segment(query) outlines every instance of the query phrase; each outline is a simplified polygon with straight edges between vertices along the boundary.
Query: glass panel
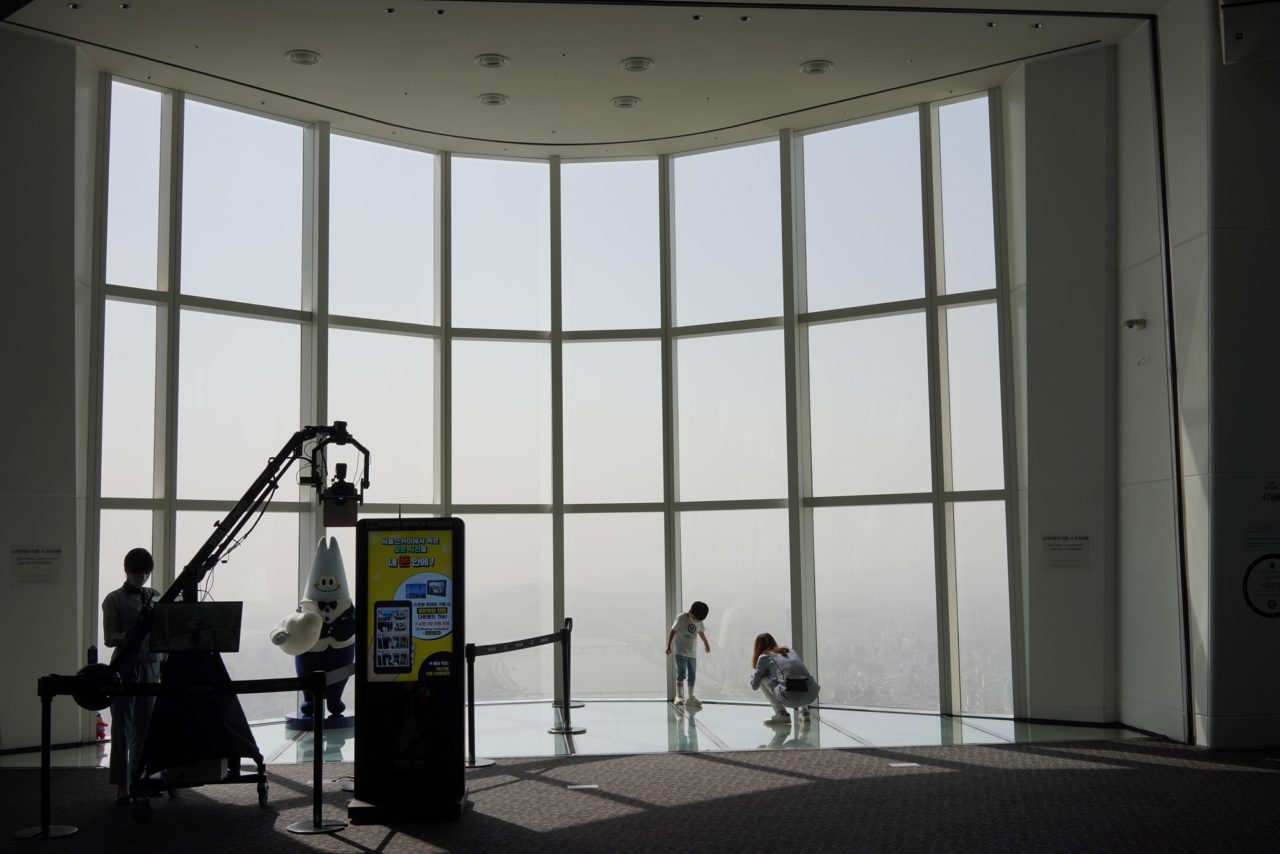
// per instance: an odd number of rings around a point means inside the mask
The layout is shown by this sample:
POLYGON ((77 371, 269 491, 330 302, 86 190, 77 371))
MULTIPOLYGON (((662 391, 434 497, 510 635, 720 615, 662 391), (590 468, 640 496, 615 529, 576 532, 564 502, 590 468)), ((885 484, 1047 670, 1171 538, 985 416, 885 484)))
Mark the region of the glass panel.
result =
POLYGON ((329 310, 333 314, 377 318, 426 324, 435 323, 435 155, 334 135, 330 136, 329 310))
POLYGON ((931 487, 927 358, 924 313, 901 315, 814 326, 808 329, 813 481, 814 495, 868 494, 928 491, 931 487))
MULTIPOLYGON (((267 461, 300 427, 300 329, 292 324, 183 310, 181 317, 179 369, 178 456, 177 484, 179 498, 238 499, 262 471, 267 461)), ((292 477, 285 479, 279 497, 283 500, 298 500, 292 477)))
POLYGON ((681 500, 703 500, 787 497, 783 338, 780 329, 752 333, 680 339, 677 346, 678 399, 679 495, 681 500))
POLYGON ((120 497, 153 497, 155 407, 156 327, 157 310, 151 306, 107 300, 105 307, 104 345, 103 361, 101 495, 120 497))
POLYGON ((1013 700, 1005 504, 1001 502, 960 502, 952 506, 955 529, 955 546, 959 647, 961 675, 961 703, 963 711, 991 714, 1013 714, 1013 700))
MULTIPOLYGON (((466 642, 482 645, 512 641, 549 633, 561 627, 553 625, 552 534, 550 515, 501 515, 471 514, 466 519, 467 582, 466 623, 466 642)), ((553 656, 559 648, 555 643, 534 648, 476 658, 475 670, 475 697, 477 701, 551 698, 553 694, 553 656)))
POLYGON ((182 209, 181 290, 187 294, 292 308, 301 305, 303 192, 302 176, 303 128, 190 100, 185 103, 182 209))
POLYGON ((656 160, 567 164, 561 168, 562 300, 564 330, 632 328, 650 328, 660 326, 658 173, 656 160))
POLYGON ((549 503, 551 499, 550 454, 550 382, 549 345, 543 342, 454 341, 453 346, 452 426, 453 446, 453 499, 455 503, 549 503))
MULTIPOLYGON (((296 675, 293 658, 269 641, 269 632, 279 621, 295 611, 299 600, 302 580, 299 575, 298 517, 291 513, 264 513, 256 527, 244 539, 244 544, 231 553, 228 562, 218 565, 201 583, 201 601, 243 601, 240 647, 238 653, 223 653, 223 658, 232 679, 291 678, 296 675)), ((207 538, 224 514, 190 511, 177 513, 176 546, 179 566, 185 565, 207 538)), ((297 714, 296 692, 241 695, 239 700, 249 721, 297 714)), ((354 574, 352 563, 347 570, 354 574)))
MULTIPOLYGON (((333 329, 329 338, 329 421, 346 420, 354 436, 370 450, 373 473, 367 499, 379 503, 432 503, 435 499, 435 340, 431 339, 333 329)), ((358 456, 332 445, 328 454, 331 473, 335 462, 347 462, 352 483, 358 456)))
MULTIPOLYGON (((99 514, 98 597, 96 642, 99 652, 99 662, 109 663, 112 649, 105 646, 100 603, 110 591, 120 588, 125 580, 123 560, 127 552, 137 546, 152 551, 152 510, 126 510, 104 509, 99 514)), ((148 585, 163 592, 165 588, 165 579, 162 575, 162 567, 157 566, 148 585)))
POLYGON ((1004 484, 1003 450, 997 312, 995 304, 947 309, 945 315, 948 355, 951 467, 950 485, 952 490, 1001 489, 1004 484))
POLYGON ((943 230, 945 293, 955 293, 994 288, 996 284, 992 177, 988 107, 988 98, 981 97, 943 106, 938 109, 938 124, 943 230))
POLYGON ((638 514, 572 514, 565 516, 565 616, 573 618, 571 688, 574 696, 666 698, 663 618, 665 578, 664 524, 661 513, 638 514))
MULTIPOLYGON (((749 680, 754 667, 751 657, 755 636, 768 631, 782 644, 791 645, 790 580, 787 512, 783 510, 683 512, 679 519, 684 600, 679 604, 682 611, 700 599, 711 609, 704 623, 712 654, 698 647, 697 696, 701 699, 763 701, 763 696, 750 688, 749 680)), ((665 628, 669 629, 677 614, 668 615, 665 628)), ((825 688, 822 700, 826 702, 826 680, 818 677, 825 688)))
POLYGON ((815 586, 817 603, 817 628, 823 704, 937 710, 939 697, 932 511, 929 505, 893 505, 814 509, 815 586))
POLYGON ((564 438, 564 499, 569 503, 641 501, 662 501, 663 495, 661 356, 659 341, 604 343, 565 343, 563 350, 564 438))
POLYGON ((914 112, 803 136, 807 310, 814 311, 924 297, 923 225, 921 204, 919 119, 914 112))
POLYGON ((675 261, 675 318, 679 326, 782 315, 782 290, 779 149, 776 140, 761 143, 676 158, 673 162, 674 196, 673 250, 675 261))
POLYGON ((524 162, 454 157, 452 161, 452 323, 458 327, 549 330, 550 326, 550 288, 549 165, 545 162, 524 162))
POLYGON ((106 259, 106 281, 113 284, 152 289, 157 287, 160 194, 160 162, 162 97, 160 93, 116 81, 112 81, 109 150, 106 259))

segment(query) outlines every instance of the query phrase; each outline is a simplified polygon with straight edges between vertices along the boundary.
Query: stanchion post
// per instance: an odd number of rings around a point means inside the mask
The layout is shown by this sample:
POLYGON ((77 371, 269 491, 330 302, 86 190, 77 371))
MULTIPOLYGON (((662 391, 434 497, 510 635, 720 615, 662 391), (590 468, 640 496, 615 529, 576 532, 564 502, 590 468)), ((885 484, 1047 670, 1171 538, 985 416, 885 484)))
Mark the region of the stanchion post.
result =
POLYGON ((565 618, 563 628, 558 632, 561 656, 561 660, 563 677, 561 681, 564 695, 561 699, 561 707, 563 711, 563 726, 550 728, 549 732, 553 734, 562 734, 569 735, 586 733, 584 728, 574 728, 571 723, 570 710, 571 705, 570 696, 570 639, 572 627, 572 618, 565 618))
POLYGON ((324 711, 324 695, 326 687, 326 675, 324 671, 316 671, 311 674, 307 690, 311 695, 313 730, 313 816, 311 821, 300 821, 288 826, 287 830, 292 833, 305 834, 332 833, 347 828, 347 822, 340 820, 327 820, 322 818, 324 711))
POLYGON ((486 758, 477 759, 475 755, 475 719, 474 708, 475 704, 474 691, 474 667, 476 655, 476 647, 474 643, 465 644, 464 650, 467 667, 466 677, 467 687, 467 704, 468 758, 466 764, 466 768, 485 767, 495 764, 495 760, 486 758))
POLYGON ((49 676, 38 679, 38 691, 41 701, 41 777, 40 782, 41 804, 41 822, 39 827, 24 828, 14 832, 16 838, 53 838, 71 835, 77 832, 78 828, 70 825, 50 826, 51 803, 51 708, 55 690, 54 677, 49 676))

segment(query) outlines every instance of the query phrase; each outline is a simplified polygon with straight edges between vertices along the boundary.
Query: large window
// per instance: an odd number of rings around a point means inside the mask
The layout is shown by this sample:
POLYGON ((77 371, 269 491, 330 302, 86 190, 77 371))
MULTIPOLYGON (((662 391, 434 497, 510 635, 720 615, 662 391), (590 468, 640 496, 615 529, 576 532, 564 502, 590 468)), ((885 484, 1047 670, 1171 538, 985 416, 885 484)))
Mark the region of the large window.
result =
MULTIPOLYGON (((485 644, 541 635, 574 618, 573 693, 594 698, 659 698, 671 689, 671 665, 661 649, 673 617, 697 598, 709 603, 711 654, 701 656, 697 691, 704 700, 758 702, 747 686, 750 643, 763 630, 798 648, 817 670, 826 704, 1009 714, 1017 688, 1011 663, 1005 398, 1001 383, 1003 294, 997 275, 988 102, 980 95, 744 145, 661 158, 516 160, 433 152, 337 132, 118 81, 111 88, 101 352, 101 465, 97 475, 97 597, 120 583, 120 558, 129 547, 150 544, 158 558, 155 586, 165 587, 278 448, 299 426, 344 420, 373 454, 365 516, 457 514, 467 522, 468 641, 485 644), (304 168, 327 150, 327 170, 304 168)), ((349 528, 325 532, 309 491, 289 476, 244 544, 202 584, 203 595, 246 602, 241 651, 227 660, 234 676, 289 676, 293 665, 265 635, 295 605, 318 535, 338 536, 350 575, 357 561, 349 528)), ((555 693, 553 646, 479 659, 475 692, 481 700, 547 700, 555 693)), ((294 708, 292 695, 246 703, 251 717, 276 717, 294 708)), ((356 461, 335 447, 329 461, 356 461)))

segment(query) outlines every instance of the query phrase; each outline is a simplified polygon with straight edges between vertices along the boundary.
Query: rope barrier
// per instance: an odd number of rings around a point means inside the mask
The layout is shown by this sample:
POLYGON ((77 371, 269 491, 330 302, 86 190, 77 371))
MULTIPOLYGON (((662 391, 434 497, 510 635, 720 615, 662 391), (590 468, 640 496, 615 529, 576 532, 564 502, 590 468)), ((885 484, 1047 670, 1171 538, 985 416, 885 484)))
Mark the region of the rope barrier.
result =
POLYGON ((551 728, 547 731, 552 734, 572 735, 586 733, 585 728, 572 727, 570 713, 570 642, 573 623, 572 618, 565 618, 563 628, 556 632, 513 641, 486 645, 466 644, 464 649, 467 666, 468 746, 467 767, 481 767, 494 764, 492 759, 477 759, 475 755, 475 730, 474 665, 476 657, 527 649, 553 643, 561 643, 562 679, 561 689, 564 695, 552 705, 563 710, 563 725, 551 728))

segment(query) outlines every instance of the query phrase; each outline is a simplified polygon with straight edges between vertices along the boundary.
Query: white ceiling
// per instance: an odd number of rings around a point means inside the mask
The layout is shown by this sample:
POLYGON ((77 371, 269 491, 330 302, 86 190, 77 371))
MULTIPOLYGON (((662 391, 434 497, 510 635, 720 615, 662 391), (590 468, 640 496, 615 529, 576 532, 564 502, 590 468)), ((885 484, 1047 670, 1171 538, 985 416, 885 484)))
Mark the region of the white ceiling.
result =
POLYGON ((868 10, 811 2, 669 4, 665 3, 497 2, 389 0, 35 0, 9 17, 6 25, 79 42, 95 64, 110 73, 310 122, 328 121, 338 129, 458 152, 574 157, 661 153, 727 144, 791 128, 819 126, 996 85, 1029 57, 1121 40, 1142 24, 1138 18, 1087 16, 1154 13, 1165 0, 987 0, 988 12, 956 11, 967 3, 945 0, 896 2, 868 10), (299 47, 319 52, 323 61, 310 67, 292 64, 284 54, 299 47), (646 72, 625 72, 618 63, 630 56, 648 56, 656 64, 646 72), (511 60, 506 67, 486 70, 473 61, 480 53, 501 53, 511 60), (829 59, 835 67, 824 75, 803 75, 800 64, 811 59, 829 59), (638 96, 638 106, 618 110, 609 101, 616 95, 638 96), (487 107, 478 100, 483 93, 503 93, 507 104, 487 107))

